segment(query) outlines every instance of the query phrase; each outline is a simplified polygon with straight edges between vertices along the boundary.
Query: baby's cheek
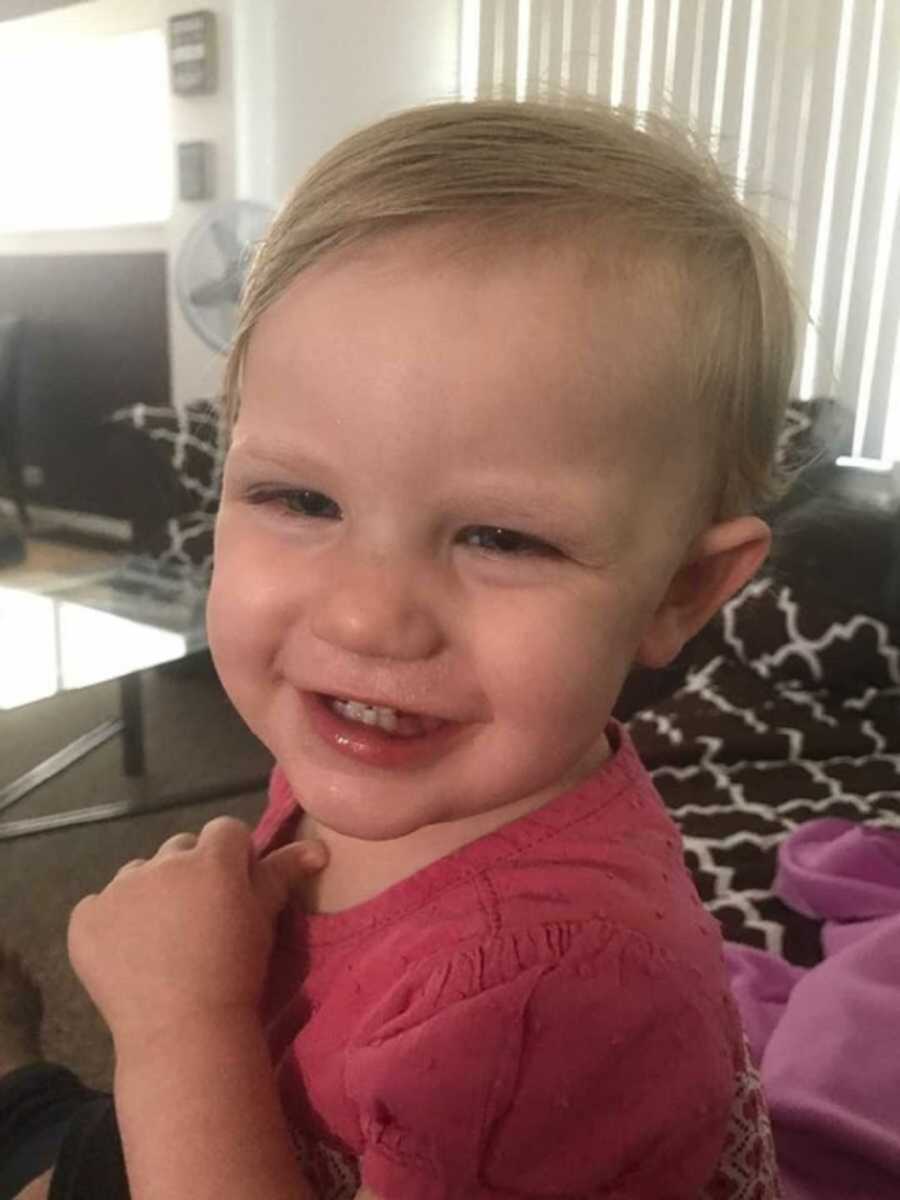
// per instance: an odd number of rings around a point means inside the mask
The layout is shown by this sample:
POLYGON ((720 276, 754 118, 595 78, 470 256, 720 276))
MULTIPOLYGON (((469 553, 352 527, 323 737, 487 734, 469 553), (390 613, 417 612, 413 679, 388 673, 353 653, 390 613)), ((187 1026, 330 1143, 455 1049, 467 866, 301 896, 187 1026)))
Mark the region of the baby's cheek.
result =
POLYGON ((272 637, 273 625, 267 614, 264 599, 249 581, 242 582, 233 573, 216 567, 207 607, 207 634, 214 663, 225 687, 229 693, 240 684, 242 677, 252 675, 267 656, 266 642, 272 637))
POLYGON ((214 572, 207 604, 206 617, 207 636, 212 654, 217 666, 226 662, 233 648, 233 643, 240 632, 240 622, 233 618, 233 611, 239 602, 230 595, 226 571, 218 565, 214 572))
POLYGON ((233 641, 241 642, 259 631, 271 628, 274 608, 280 603, 285 591, 283 578, 284 551, 270 548, 263 538, 247 536, 236 519, 221 523, 217 532, 214 565, 207 611, 209 637, 224 648, 233 641))
POLYGON ((601 623, 583 622, 580 627, 580 636, 568 639, 558 646, 552 659, 548 658, 545 685, 545 703, 555 714, 562 727, 574 729, 585 724, 595 727, 597 723, 605 724, 628 669, 629 657, 628 640, 625 630, 608 631, 601 623))
POLYGON ((547 729, 554 725, 566 725, 582 716, 586 707, 595 708, 597 703, 599 660, 603 655, 586 623, 567 620, 568 614, 551 614, 518 630, 512 626, 495 637, 492 648, 492 660, 498 671, 502 669, 502 680, 496 678, 494 695, 498 685, 502 687, 507 707, 517 713, 521 726, 547 729))

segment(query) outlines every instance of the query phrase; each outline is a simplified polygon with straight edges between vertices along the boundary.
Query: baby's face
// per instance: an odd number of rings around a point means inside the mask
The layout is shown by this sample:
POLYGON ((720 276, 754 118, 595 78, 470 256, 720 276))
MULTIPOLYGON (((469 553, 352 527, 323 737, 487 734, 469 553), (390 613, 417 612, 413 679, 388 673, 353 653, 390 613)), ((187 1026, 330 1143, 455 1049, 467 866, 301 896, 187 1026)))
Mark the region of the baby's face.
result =
POLYGON ((517 816, 588 774, 609 753, 603 730, 635 651, 685 548, 675 532, 692 471, 681 444, 660 415, 672 383, 666 319, 640 283, 597 267, 590 279, 566 245, 475 257, 441 253, 435 232, 419 230, 328 258, 302 275, 261 320, 251 340, 243 377, 242 404, 226 469, 209 614, 211 644, 224 685, 245 720, 275 755, 313 818, 343 833, 370 839, 396 838, 432 825, 517 816), (347 698, 392 712, 341 704, 347 698))

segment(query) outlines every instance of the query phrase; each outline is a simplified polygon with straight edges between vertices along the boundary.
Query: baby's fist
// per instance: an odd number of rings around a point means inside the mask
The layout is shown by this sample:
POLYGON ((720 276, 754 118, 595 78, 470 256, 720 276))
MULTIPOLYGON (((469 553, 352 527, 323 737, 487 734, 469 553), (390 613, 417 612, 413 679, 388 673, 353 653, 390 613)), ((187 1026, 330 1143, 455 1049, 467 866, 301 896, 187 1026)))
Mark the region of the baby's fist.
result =
POLYGON ((147 1037, 156 1030, 214 1018, 216 1013, 237 1008, 257 1010, 271 949, 274 920, 295 891, 326 863, 326 848, 319 842, 297 842, 257 861, 248 828, 242 822, 222 816, 208 823, 199 835, 179 834, 165 842, 152 859, 126 863, 101 894, 88 896, 75 907, 69 924, 69 951, 72 964, 116 1038, 147 1037))

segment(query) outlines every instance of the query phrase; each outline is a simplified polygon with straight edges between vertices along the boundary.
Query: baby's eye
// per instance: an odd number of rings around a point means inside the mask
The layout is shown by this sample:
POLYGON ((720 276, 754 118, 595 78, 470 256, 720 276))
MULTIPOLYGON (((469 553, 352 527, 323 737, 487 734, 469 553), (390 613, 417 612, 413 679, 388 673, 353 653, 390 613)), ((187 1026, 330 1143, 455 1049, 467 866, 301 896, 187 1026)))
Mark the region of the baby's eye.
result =
POLYGON ((554 548, 534 537, 502 528, 486 526, 475 526, 463 531, 462 536, 466 543, 495 554, 507 556, 552 556, 557 553, 554 548))
POLYGON ((339 519, 341 513, 338 505, 326 495, 311 489, 263 488, 250 493, 248 499, 252 505, 272 505, 293 515, 317 518, 339 519))

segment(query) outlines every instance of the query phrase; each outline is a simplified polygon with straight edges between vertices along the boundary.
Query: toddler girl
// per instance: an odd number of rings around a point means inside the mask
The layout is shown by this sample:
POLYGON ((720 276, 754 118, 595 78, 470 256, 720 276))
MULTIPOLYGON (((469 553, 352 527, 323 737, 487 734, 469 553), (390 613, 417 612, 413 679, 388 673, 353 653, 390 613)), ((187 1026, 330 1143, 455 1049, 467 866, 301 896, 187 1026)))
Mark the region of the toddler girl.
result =
POLYGON ((673 134, 588 105, 480 102, 426 107, 393 117, 347 139, 315 167, 280 213, 253 266, 227 374, 228 449, 209 609, 209 635, 218 672, 237 709, 277 759, 266 810, 254 835, 227 819, 175 840, 75 908, 70 931, 71 959, 112 1030, 117 1054, 115 1101, 132 1196, 463 1198, 614 1197, 624 1200, 774 1197, 777 1193, 766 1116, 727 985, 719 933, 686 874, 679 837, 612 708, 631 666, 664 666, 756 569, 769 549, 769 530, 753 512, 771 491, 770 466, 792 366, 789 292, 772 252, 714 169, 673 134))

